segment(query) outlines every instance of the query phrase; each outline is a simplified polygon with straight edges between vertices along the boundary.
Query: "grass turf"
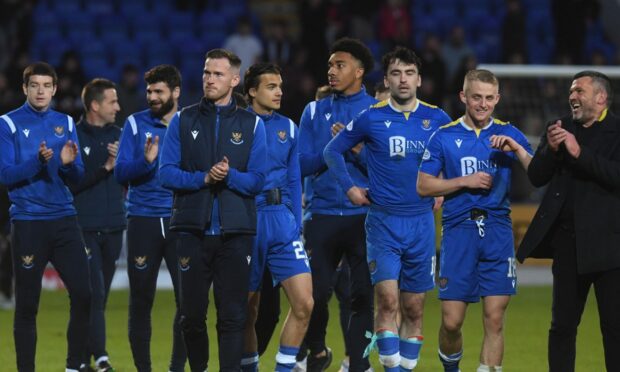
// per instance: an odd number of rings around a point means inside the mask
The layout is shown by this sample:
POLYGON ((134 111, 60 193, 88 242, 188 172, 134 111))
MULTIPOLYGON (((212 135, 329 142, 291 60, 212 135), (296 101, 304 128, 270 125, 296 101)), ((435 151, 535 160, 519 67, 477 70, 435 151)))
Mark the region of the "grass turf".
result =
MULTIPOLYGON (((547 370, 546 354, 547 332, 550 323, 551 287, 521 287, 517 296, 513 298, 508 309, 505 330, 504 370, 510 372, 535 372, 547 370)), ((68 317, 68 299, 64 291, 44 291, 41 298, 38 320, 38 343, 36 361, 37 371, 61 371, 64 367, 66 352, 66 341, 65 334, 68 317)), ((128 291, 113 291, 109 299, 107 313, 107 345, 111 360, 117 372, 135 370, 127 337, 127 313, 128 291)), ((605 371, 603 351, 595 300, 593 293, 589 299, 580 325, 577 346, 577 361, 576 371, 605 371)), ((173 296, 171 291, 158 291, 152 315, 153 331, 151 350, 153 371, 167 371, 171 347, 171 329, 173 314, 173 296)), ((425 342, 416 372, 442 371, 441 365, 437 358, 437 332, 440 320, 439 302, 431 291, 426 302, 424 323, 425 331, 425 342)), ((478 365, 478 358, 482 337, 480 304, 473 304, 469 308, 464 328, 464 357, 461 363, 461 371, 475 371, 478 365)), ((0 371, 15 371, 15 354, 12 333, 13 312, 0 310, 0 371)), ((328 371, 337 371, 344 352, 338 317, 336 299, 330 303, 330 319, 326 343, 334 351, 334 360, 328 371)), ((208 321, 211 349, 210 371, 217 371, 217 348, 213 302, 210 303, 208 321)), ((260 370, 273 371, 275 354, 277 350, 278 327, 269 348, 261 360, 260 370)), ((374 352, 370 358, 375 371, 383 371, 374 352)), ((281 320, 285 317, 288 306, 283 295, 281 320)))

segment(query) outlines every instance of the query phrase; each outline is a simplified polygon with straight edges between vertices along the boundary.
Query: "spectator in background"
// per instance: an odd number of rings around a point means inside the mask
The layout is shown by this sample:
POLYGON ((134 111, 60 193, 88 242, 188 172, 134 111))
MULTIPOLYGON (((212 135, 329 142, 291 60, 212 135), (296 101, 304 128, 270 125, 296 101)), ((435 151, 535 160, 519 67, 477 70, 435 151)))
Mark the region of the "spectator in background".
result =
POLYGON ((432 33, 427 35, 424 40, 424 44, 420 54, 422 62, 422 68, 421 73, 423 82, 419 92, 420 99, 424 100, 434 105, 442 105, 446 82, 446 70, 445 63, 441 54, 441 42, 438 36, 432 33))
POLYGON ((296 47, 289 37, 290 33, 288 29, 288 25, 285 21, 277 20, 269 25, 264 48, 264 58, 265 60, 276 64, 283 67, 291 65, 296 47))
POLYGON ((128 116, 140 110, 144 107, 144 92, 140 88, 140 75, 137 67, 131 64, 128 64, 123 67, 120 83, 117 87, 117 91, 121 110, 116 116, 115 126, 122 127, 128 116))
POLYGON ((597 0, 552 0, 552 17, 555 22, 556 50, 556 56, 568 55, 574 63, 585 63, 583 54, 586 37, 586 24, 588 19, 597 18, 600 6, 597 0))
POLYGON ((390 49, 397 45, 409 46, 410 42, 410 38, 412 33, 411 28, 411 17, 406 2, 402 0, 389 0, 382 5, 379 12, 378 29, 379 39, 386 44, 386 49, 390 49))
POLYGON ((525 61, 526 57, 526 43, 525 16, 519 0, 506 0, 506 14, 503 21, 502 28, 502 62, 511 64, 516 54, 525 61))
MULTIPOLYGON (((232 52, 241 58, 241 71, 246 71, 249 66, 259 61, 263 53, 263 48, 260 40, 252 31, 252 26, 250 18, 246 16, 241 16, 237 22, 237 32, 229 36, 224 42, 223 48, 232 52)), ((242 73, 240 77, 242 82, 244 77, 242 73)))
POLYGON ((448 84, 458 81, 459 87, 456 89, 452 89, 449 91, 460 91, 464 75, 459 77, 455 76, 463 59, 468 56, 473 54, 472 50, 466 42, 465 37, 465 32, 462 26, 458 25, 452 28, 447 42, 443 45, 441 54, 446 66, 446 81, 448 84))
POLYGON ((69 50, 63 54, 60 65, 57 70, 59 75, 58 86, 58 90, 56 96, 56 109, 62 112, 66 113, 74 118, 78 118, 82 111, 83 107, 80 98, 82 88, 86 83, 86 79, 80 63, 79 57, 76 52, 69 50))

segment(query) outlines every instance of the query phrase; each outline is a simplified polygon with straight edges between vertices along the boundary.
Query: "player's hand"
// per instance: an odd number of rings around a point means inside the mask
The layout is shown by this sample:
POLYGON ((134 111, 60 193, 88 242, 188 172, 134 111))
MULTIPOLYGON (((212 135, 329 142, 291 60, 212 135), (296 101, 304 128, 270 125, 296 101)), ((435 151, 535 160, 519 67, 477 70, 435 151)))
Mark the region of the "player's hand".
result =
POLYGON ((550 147, 553 152, 557 152, 559 148, 561 143, 565 141, 567 131, 561 127, 562 124, 560 120, 557 120, 554 124, 550 125, 547 129, 547 141, 550 147))
POLYGON ((331 128, 331 132, 332 136, 335 136, 341 131, 345 128, 345 125, 339 122, 335 122, 337 123, 332 124, 331 128))
POLYGON ((573 133, 566 131, 566 134, 564 142, 567 152, 575 159, 579 157, 581 150, 580 146, 576 139, 576 138, 573 133))
POLYGON ((40 162, 45 164, 46 163, 53 157, 53 151, 51 148, 47 148, 46 143, 45 141, 42 141, 39 146, 38 153, 38 158, 40 162))
POLYGON ((364 146, 364 144, 365 143, 361 142, 359 143, 350 149, 351 152, 355 155, 359 155, 359 154, 362 150, 364 146))
POLYGON ((118 152, 118 147, 119 143, 120 142, 116 141, 113 143, 108 143, 107 147, 108 153, 108 157, 105 163, 104 162, 104 167, 108 172, 114 169, 116 157, 118 152))
POLYGON ((471 189, 483 189, 487 190, 491 188, 493 180, 491 175, 485 172, 477 172, 470 175, 463 177, 464 186, 471 189))
POLYGON ((433 211, 438 211, 442 206, 444 201, 444 197, 442 196, 437 196, 439 197, 434 197, 434 200, 433 211))
POLYGON ((497 149, 501 151, 508 152, 514 152, 518 151, 521 147, 521 145, 517 143, 514 139, 508 136, 502 135, 493 135, 490 137, 491 147, 497 149))
POLYGON ((150 164, 154 162, 157 157, 158 153, 159 145, 159 136, 155 136, 153 140, 153 138, 149 136, 146 140, 144 148, 144 152, 145 160, 150 164))
POLYGON ((347 191, 346 195, 354 205, 362 206, 363 205, 370 205, 370 202, 367 196, 368 194, 368 189, 362 188, 354 186, 347 191))
POLYGON ((222 160, 214 165, 212 167, 209 172, 205 177, 205 184, 212 184, 221 181, 228 175, 229 169, 229 164, 228 160, 225 155, 222 160))
POLYGON ((70 140, 66 142, 61 150, 60 156, 62 165, 67 165, 73 163, 77 157, 78 153, 78 148, 76 143, 70 140))

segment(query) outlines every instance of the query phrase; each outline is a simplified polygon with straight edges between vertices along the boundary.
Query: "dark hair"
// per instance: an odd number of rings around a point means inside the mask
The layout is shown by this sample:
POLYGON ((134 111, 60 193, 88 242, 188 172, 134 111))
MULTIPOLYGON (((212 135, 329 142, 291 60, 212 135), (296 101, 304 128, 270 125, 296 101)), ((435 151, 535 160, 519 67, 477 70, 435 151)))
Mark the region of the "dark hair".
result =
POLYGON ((281 75, 281 69, 276 65, 272 63, 268 62, 260 62, 262 63, 257 63, 249 67, 244 76, 244 85, 243 90, 247 97, 250 102, 252 101, 252 97, 249 94, 250 89, 254 88, 258 88, 260 81, 260 76, 264 74, 272 74, 281 75))
POLYGON ((171 90, 181 86, 182 79, 179 70, 175 67, 171 65, 164 64, 153 67, 144 74, 144 79, 147 84, 154 84, 160 82, 166 83, 171 90))
POLYGON ((374 89, 375 93, 381 93, 386 92, 390 89, 384 84, 384 81, 380 81, 375 84, 374 89))
POLYGON ((596 84, 606 92, 607 96, 607 108, 611 105, 613 101, 613 95, 614 95, 611 81, 608 76, 600 72, 592 70, 586 70, 578 73, 574 75, 573 80, 578 79, 582 77, 590 77, 595 85, 596 84))
POLYGON ((330 55, 339 52, 345 52, 351 54, 354 58, 360 62, 364 70, 364 75, 371 72, 374 66, 374 59, 371 52, 367 46, 363 44, 360 40, 351 38, 342 38, 336 41, 335 41, 330 50, 330 55))
POLYGON ((24 69, 23 76, 23 84, 27 85, 31 76, 36 75, 48 76, 52 77, 53 81, 53 85, 56 85, 58 78, 55 69, 49 64, 45 62, 36 62, 29 65, 24 69))
POLYGON ((247 109, 248 107, 248 103, 245 96, 243 94, 236 91, 233 91, 233 94, 232 94, 237 107, 243 109, 247 109))
POLYGON ((333 93, 333 92, 330 86, 328 85, 324 85, 318 87, 315 94, 315 98, 316 100, 320 100, 328 96, 333 93))
POLYGON ((229 63, 230 63, 231 67, 238 68, 241 66, 241 59, 237 55, 230 51, 225 49, 218 48, 210 50, 206 54, 206 59, 210 58, 213 59, 228 59, 229 63))
POLYGON ((90 111, 90 106, 93 101, 101 102, 104 97, 104 92, 109 89, 115 89, 116 87, 115 83, 107 79, 101 78, 95 78, 86 84, 83 89, 81 94, 81 98, 86 112, 90 111))
POLYGON ((384 55, 382 59, 382 63, 384 75, 387 75, 389 65, 393 63, 397 60, 409 65, 411 64, 416 65, 419 71, 421 68, 422 63, 420 58, 416 55, 414 51, 408 48, 400 46, 398 46, 388 53, 384 55))

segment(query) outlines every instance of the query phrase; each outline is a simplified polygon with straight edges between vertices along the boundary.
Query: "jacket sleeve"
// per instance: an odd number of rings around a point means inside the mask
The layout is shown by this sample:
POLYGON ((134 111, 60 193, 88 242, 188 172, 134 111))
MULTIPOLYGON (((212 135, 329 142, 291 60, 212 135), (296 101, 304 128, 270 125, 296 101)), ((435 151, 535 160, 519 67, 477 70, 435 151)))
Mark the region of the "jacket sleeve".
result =
POLYGON ((140 134, 136 127, 134 134, 135 120, 131 115, 126 122, 122 132, 114 172, 115 177, 119 183, 126 184, 133 180, 156 170, 157 163, 155 160, 151 165, 145 160, 142 149, 138 149, 140 144, 139 137, 140 134), (140 156, 133 156, 136 152, 140 156))
POLYGON ((548 145, 546 133, 547 133, 546 127, 540 141, 539 145, 531 161, 527 170, 527 174, 530 181, 535 187, 541 187, 549 183, 556 170, 561 164, 561 158, 565 155, 561 149, 558 154, 554 154, 548 145))
POLYGON ((225 180, 228 187, 245 195, 256 195, 261 191, 264 184, 266 169, 267 158, 266 149, 266 138, 263 120, 257 117, 253 142, 246 171, 242 172, 231 167, 225 180))
POLYGON ((87 189, 88 189, 107 177, 110 173, 102 166, 95 169, 85 169, 84 175, 79 183, 69 182, 67 186, 68 186, 73 195, 76 195, 87 189))
POLYGON ((315 125, 314 121, 317 116, 315 113, 317 102, 313 101, 306 106, 302 115, 300 123, 299 144, 298 143, 299 151, 301 173, 302 177, 305 177, 316 173, 326 169, 326 165, 323 156, 323 148, 317 150, 315 144, 316 140, 314 130, 315 125))
MULTIPOLYGON (((74 161, 68 165, 64 165, 60 166, 59 171, 61 176, 69 183, 76 183, 80 182, 84 175, 84 165, 82 159, 81 154, 79 150, 80 147, 76 129, 73 125, 73 118, 68 117, 69 122, 69 126, 73 126, 73 130, 70 131, 70 140, 75 143, 78 149, 77 155, 74 161)), ((60 157, 60 154, 57 155, 60 157)))
POLYGON ((573 163, 572 161, 573 167, 583 173, 592 177, 596 183, 608 186, 616 189, 620 188, 620 162, 603 157, 599 154, 595 153, 592 149, 585 146, 581 146, 581 152, 578 158, 573 163))
POLYGON ((18 164, 16 163, 15 154, 15 146, 13 136, 9 122, 4 118, 0 123, 0 183, 10 187, 11 186, 35 176, 46 166, 40 161, 36 155, 18 164))
POLYGON ((179 117, 177 113, 170 123, 165 136, 161 150, 160 157, 159 175, 161 184, 167 188, 175 190, 197 190, 206 186, 204 180, 207 172, 188 172, 180 168, 181 160, 181 148, 179 132, 179 117))
POLYGON ((293 124, 293 133, 295 134, 292 148, 290 150, 288 162, 288 172, 287 176, 288 180, 288 187, 291 194, 293 213, 298 227, 298 231, 301 229, 302 213, 301 199, 302 195, 301 177, 298 148, 298 128, 293 124))
POLYGON ((323 153, 325 161, 329 168, 329 171, 346 193, 354 184, 347 170, 345 159, 346 152, 358 143, 364 140, 364 130, 363 126, 365 122, 366 115, 362 115, 339 133, 328 143, 323 153))

